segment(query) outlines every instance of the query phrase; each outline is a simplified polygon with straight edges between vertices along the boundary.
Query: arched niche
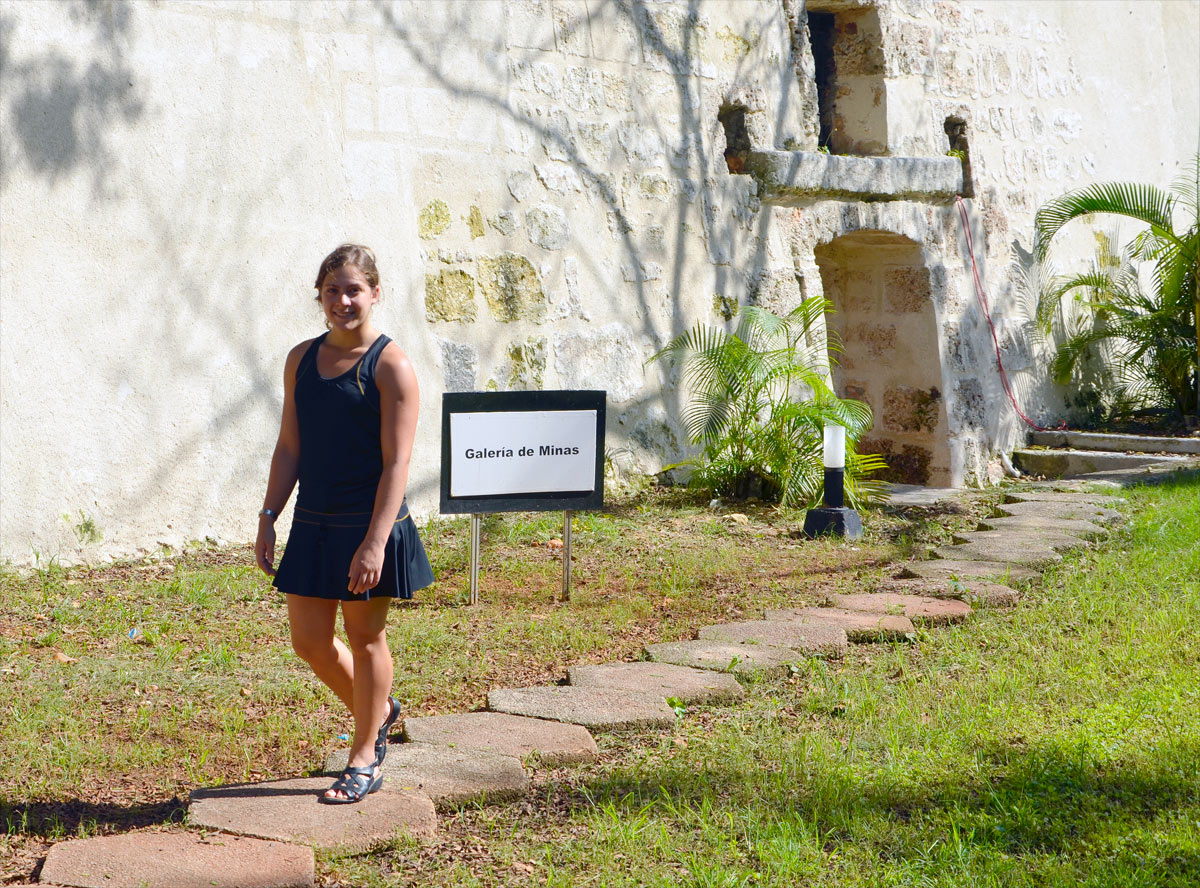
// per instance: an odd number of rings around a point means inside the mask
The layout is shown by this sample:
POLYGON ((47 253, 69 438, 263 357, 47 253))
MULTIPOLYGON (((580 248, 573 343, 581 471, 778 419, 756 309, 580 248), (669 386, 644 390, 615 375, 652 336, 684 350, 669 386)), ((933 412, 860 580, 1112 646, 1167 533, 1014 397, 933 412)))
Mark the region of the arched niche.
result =
POLYGON ((859 451, 881 453, 890 465, 884 479, 898 483, 944 486, 951 485, 951 461, 937 323, 933 299, 933 279, 919 244, 906 237, 886 231, 863 230, 841 235, 814 250, 825 296, 834 306, 827 325, 842 343, 843 352, 833 355, 833 383, 839 395, 867 402, 874 412, 875 426, 859 445, 859 451))

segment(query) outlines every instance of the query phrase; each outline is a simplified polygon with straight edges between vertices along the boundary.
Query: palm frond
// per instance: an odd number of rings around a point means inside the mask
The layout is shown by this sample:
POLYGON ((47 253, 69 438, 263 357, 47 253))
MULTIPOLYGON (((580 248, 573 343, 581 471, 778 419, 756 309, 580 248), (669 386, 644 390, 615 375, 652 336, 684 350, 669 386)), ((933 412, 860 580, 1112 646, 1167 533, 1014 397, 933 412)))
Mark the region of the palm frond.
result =
POLYGON ((1036 242, 1035 250, 1039 259, 1045 258, 1051 240, 1064 225, 1074 219, 1095 214, 1112 214, 1129 217, 1147 223, 1161 236, 1172 236, 1172 199, 1170 194, 1152 185, 1119 182, 1115 183, 1098 183, 1070 192, 1050 201, 1039 209, 1035 217, 1036 242))

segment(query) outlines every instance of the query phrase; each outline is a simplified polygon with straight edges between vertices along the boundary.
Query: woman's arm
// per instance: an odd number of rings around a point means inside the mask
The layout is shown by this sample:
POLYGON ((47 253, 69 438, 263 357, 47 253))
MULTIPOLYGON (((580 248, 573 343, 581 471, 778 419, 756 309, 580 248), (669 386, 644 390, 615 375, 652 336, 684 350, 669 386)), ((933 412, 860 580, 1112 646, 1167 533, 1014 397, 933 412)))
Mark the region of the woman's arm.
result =
POLYGON ((348 580, 348 591, 360 595, 378 584, 384 560, 385 546, 404 499, 419 408, 419 396, 417 379, 411 363, 398 346, 390 343, 382 351, 376 369, 375 380, 380 393, 381 433, 383 468, 377 490, 371 522, 366 535, 351 562, 348 580))
MULTIPOLYGON (((284 398, 280 430, 270 466, 264 509, 269 509, 277 515, 285 506, 295 486, 298 476, 300 449, 299 430, 294 397, 296 370, 312 339, 293 347, 285 362, 284 379, 284 398)), ((257 565, 268 575, 274 576, 275 519, 265 515, 260 515, 255 551, 257 565)))

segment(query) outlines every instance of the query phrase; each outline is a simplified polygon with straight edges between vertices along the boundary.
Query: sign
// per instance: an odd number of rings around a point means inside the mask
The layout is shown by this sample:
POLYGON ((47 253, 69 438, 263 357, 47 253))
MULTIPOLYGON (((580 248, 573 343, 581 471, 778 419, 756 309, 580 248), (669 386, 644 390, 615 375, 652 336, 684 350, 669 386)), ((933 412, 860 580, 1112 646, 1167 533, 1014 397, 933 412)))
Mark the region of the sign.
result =
POLYGON ((603 471, 605 399, 604 391, 552 391, 548 392, 448 393, 443 396, 441 488, 442 513, 471 513, 595 509, 603 506, 603 471))

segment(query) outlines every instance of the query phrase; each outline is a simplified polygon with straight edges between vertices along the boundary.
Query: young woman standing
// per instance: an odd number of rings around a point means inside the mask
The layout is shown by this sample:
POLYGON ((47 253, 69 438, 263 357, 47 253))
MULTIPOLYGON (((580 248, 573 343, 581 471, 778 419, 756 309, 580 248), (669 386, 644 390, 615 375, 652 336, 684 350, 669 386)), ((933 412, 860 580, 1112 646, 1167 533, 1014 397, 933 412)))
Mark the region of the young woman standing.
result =
POLYGON ((333 804, 357 802, 380 787, 388 732, 401 707, 390 694, 394 668, 385 634, 387 612, 392 598, 411 598, 414 591, 432 583, 432 572, 404 498, 418 413, 418 385, 412 365, 400 348, 371 324, 371 311, 382 295, 374 254, 366 246, 341 245, 322 262, 315 285, 329 331, 294 347, 285 361, 283 414, 258 529, 256 561, 286 596, 293 649, 350 710, 356 726, 346 771, 319 800, 333 804), (298 481, 299 489, 292 529, 278 571, 274 570, 275 521, 298 481), (348 646, 335 636, 334 627, 340 603, 348 646))

